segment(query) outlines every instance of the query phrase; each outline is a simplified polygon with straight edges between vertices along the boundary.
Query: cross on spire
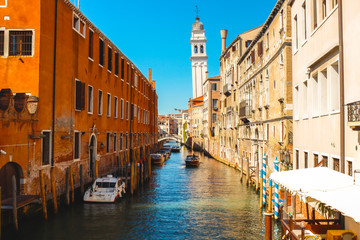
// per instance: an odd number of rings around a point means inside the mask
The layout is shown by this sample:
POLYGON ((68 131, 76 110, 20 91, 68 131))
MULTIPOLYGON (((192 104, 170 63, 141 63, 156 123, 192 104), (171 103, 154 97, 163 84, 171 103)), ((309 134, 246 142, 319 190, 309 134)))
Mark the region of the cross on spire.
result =
POLYGON ((197 15, 196 18, 198 21, 199 19, 198 13, 201 11, 198 9, 198 8, 197 4, 195 7, 197 9, 195 11, 197 15))

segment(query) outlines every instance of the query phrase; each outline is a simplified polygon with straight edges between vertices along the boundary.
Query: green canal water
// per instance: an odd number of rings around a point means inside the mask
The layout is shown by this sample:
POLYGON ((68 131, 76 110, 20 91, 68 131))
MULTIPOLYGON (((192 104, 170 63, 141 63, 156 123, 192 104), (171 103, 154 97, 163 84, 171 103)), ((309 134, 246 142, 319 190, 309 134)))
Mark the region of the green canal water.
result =
MULTIPOLYGON (((236 239, 255 240, 264 239, 264 218, 259 209, 259 195, 240 181, 240 176, 239 172, 213 159, 201 156, 202 162, 198 168, 186 169, 184 160, 188 152, 185 148, 179 153, 172 153, 171 158, 161 167, 153 167, 152 180, 144 186, 133 196, 128 195, 114 204, 92 204, 78 203, 66 209, 62 209, 56 216, 50 216, 47 222, 38 217, 20 224, 20 231, 16 233, 5 230, 2 239, 21 240, 25 239, 44 240, 86 240, 97 239, 102 240, 133 239, 236 239)), ((274 239, 280 239, 278 225, 274 225, 274 239)))

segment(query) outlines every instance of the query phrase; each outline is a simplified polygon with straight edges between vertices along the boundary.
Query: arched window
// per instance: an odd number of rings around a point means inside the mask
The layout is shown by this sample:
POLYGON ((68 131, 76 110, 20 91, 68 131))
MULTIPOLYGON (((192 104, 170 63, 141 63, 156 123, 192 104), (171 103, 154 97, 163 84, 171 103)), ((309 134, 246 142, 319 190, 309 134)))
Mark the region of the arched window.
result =
POLYGON ((196 44, 194 48, 194 53, 198 53, 198 48, 196 44))
POLYGON ((204 48, 202 44, 200 47, 200 53, 204 53, 204 48))

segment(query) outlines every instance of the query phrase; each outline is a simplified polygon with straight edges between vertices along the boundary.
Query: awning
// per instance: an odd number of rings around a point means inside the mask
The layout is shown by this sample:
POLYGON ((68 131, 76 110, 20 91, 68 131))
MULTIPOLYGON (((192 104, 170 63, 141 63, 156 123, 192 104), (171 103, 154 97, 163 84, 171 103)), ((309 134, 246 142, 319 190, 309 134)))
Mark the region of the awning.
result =
POLYGON ((332 209, 339 211, 344 215, 353 218, 356 222, 360 222, 360 206, 359 202, 360 198, 360 184, 357 180, 355 185, 352 177, 330 169, 326 167, 319 167, 315 168, 310 168, 271 173, 270 178, 281 186, 285 188, 293 194, 296 194, 308 201, 313 199, 324 204, 332 209))

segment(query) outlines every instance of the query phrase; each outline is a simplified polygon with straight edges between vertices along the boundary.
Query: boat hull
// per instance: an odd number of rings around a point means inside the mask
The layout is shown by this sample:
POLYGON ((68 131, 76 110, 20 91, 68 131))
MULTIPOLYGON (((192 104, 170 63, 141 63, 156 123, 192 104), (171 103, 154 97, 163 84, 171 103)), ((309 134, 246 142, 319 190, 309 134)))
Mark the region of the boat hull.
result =
POLYGON ((198 160, 193 160, 189 161, 185 161, 186 165, 186 167, 198 167, 200 165, 200 161, 198 160))

